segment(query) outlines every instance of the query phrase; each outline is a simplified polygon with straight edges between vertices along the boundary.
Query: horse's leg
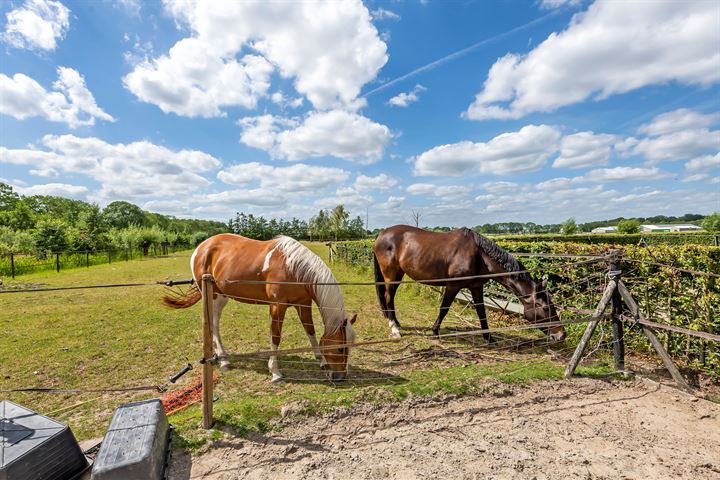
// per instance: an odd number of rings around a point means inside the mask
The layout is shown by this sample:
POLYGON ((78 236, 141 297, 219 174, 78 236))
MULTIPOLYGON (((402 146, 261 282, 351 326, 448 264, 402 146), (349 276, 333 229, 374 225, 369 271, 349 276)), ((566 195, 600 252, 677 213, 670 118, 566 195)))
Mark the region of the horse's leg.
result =
POLYGON ((312 309, 311 305, 305 305, 301 306, 295 306, 302 324, 310 342, 312 349, 317 360, 319 360, 321 368, 325 368, 327 364, 320 350, 318 342, 316 338, 313 320, 312 317, 312 309))
MULTIPOLYGON (((472 296, 473 302, 477 313, 480 320, 481 329, 486 330, 489 328, 487 323, 486 312, 484 304, 483 287, 481 286, 479 287, 470 289, 472 296)), ((495 342, 495 341, 490 332, 484 332, 483 335, 486 341, 491 344, 495 342)))
POLYGON ((442 322, 448 311, 451 305, 461 288, 453 285, 448 285, 445 289, 443 296, 439 313, 437 318, 433 326, 433 334, 437 336, 442 322))
POLYGON ((391 277, 385 277, 386 297, 386 301, 388 312, 388 320, 391 331, 390 337, 400 337, 400 324, 396 315, 394 300, 396 293, 399 287, 399 283, 389 283, 392 282, 397 282, 401 281, 404 275, 404 271, 400 270, 391 277))
MULTIPOLYGON (((271 332, 271 351, 277 351, 280 343, 282 326, 287 305, 274 304, 270 306, 271 332)), ((282 376, 278 367, 277 355, 271 355, 268 362, 268 367, 272 375, 271 382, 277 382, 281 380, 282 376)))
POLYGON ((228 301, 228 297, 222 295, 218 295, 213 301, 213 338, 215 350, 222 370, 227 370, 229 367, 229 363, 227 354, 222 343, 220 332, 220 319, 222 312, 228 301))

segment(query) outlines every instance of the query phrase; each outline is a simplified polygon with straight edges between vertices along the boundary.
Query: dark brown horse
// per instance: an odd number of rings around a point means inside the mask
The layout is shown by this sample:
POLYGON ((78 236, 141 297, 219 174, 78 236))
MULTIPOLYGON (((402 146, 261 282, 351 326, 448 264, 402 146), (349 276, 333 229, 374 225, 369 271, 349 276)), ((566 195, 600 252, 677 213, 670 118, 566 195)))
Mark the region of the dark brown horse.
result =
MULTIPOLYGON (((400 281, 405 274, 415 280, 427 284, 445 287, 439 314, 433 326, 433 334, 438 335, 441 324, 451 304, 461 289, 466 288, 470 290, 482 329, 488 329, 483 297, 483 286, 490 278, 480 278, 467 280, 439 282, 432 280, 512 272, 516 274, 492 278, 517 295, 524 308, 524 317, 531 323, 551 322, 560 320, 546 287, 546 282, 538 283, 533 280, 519 261, 492 241, 467 228, 462 228, 446 233, 436 233, 405 225, 397 225, 383 230, 374 242, 374 265, 376 282, 385 282, 377 285, 377 295, 381 308, 391 327, 391 336, 399 336, 400 325, 395 312, 394 298, 399 285, 391 283, 400 281)), ((561 326, 553 326, 542 330, 556 341, 564 339, 566 330, 561 326)), ((493 342, 491 334, 485 333, 486 341, 493 342)))

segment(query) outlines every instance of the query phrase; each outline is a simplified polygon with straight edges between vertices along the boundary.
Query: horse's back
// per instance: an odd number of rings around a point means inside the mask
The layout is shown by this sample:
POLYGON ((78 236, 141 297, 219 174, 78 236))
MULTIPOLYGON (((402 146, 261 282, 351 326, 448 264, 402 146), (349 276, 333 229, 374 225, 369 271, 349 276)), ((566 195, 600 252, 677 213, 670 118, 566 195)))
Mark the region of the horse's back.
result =
POLYGON ((397 225, 383 230, 377 237, 374 247, 375 254, 381 265, 385 264, 392 268, 398 268, 415 280, 424 280, 469 275, 474 273, 476 269, 476 258, 477 246, 467 229, 460 229, 449 232, 433 232, 406 225, 397 225))
POLYGON ((218 234, 200 243, 193 254, 192 267, 194 275, 197 279, 206 273, 212 274, 215 279, 256 279, 261 272, 265 258, 272 249, 274 244, 274 240, 266 241, 260 241, 233 234, 218 234))

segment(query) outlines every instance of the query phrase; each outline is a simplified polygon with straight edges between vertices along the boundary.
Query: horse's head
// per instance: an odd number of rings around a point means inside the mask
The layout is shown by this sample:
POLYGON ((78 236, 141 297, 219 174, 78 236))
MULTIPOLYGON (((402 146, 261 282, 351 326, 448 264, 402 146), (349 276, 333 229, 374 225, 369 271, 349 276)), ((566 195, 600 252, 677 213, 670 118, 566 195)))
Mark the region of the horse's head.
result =
POLYGON ((345 317, 342 327, 331 333, 326 332, 321 339, 320 344, 322 353, 326 362, 330 369, 329 375, 331 380, 335 381, 339 381, 343 380, 347 377, 349 365, 350 346, 355 343, 355 333, 352 324, 355 323, 357 315, 354 315, 349 321, 345 317))
MULTIPOLYGON (((551 299, 549 291, 547 289, 547 279, 544 279, 540 284, 533 282, 533 292, 524 298, 524 314, 529 323, 535 323, 558 322, 560 319, 555 307, 551 299)), ((549 327, 541 327, 539 328, 554 340, 559 341, 564 339, 566 335, 565 328, 561 325, 549 327)))

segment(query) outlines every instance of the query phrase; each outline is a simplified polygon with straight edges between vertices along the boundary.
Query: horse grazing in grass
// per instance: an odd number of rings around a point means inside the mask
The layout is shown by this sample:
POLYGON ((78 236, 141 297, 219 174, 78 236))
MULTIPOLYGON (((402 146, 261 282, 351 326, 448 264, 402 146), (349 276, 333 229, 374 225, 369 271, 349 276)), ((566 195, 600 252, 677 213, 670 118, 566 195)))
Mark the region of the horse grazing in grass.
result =
MULTIPOLYGON (((389 282, 399 282, 406 273, 411 278, 426 284, 445 287, 438 316, 433 326, 433 334, 438 335, 441 324, 451 304, 461 289, 469 288, 483 330, 488 328, 483 297, 483 287, 489 278, 439 282, 432 280, 511 272, 518 272, 512 275, 500 276, 492 278, 517 295, 524 308, 524 317, 531 323, 551 322, 560 320, 550 298, 545 281, 538 283, 532 280, 521 263, 494 242, 467 228, 463 228, 445 233, 438 233, 403 225, 397 225, 383 230, 374 242, 374 261, 375 281, 383 283, 376 286, 380 306, 391 327, 391 336, 399 336, 400 332, 394 304, 394 298, 399 284, 389 282)), ((545 333, 555 340, 563 340, 566 332, 562 326, 542 327, 545 333)), ((483 335, 488 342, 494 341, 488 332, 483 335)))
MULTIPOLYGON (((337 285, 326 285, 337 280, 324 262, 310 250, 292 238, 281 236, 269 241, 259 241, 232 234, 220 234, 207 239, 196 248, 191 258, 191 272, 196 285, 204 274, 211 273, 215 281, 213 300, 213 337, 215 350, 222 368, 228 368, 229 361, 220 337, 220 316, 230 297, 244 303, 269 305, 271 325, 271 350, 276 351, 279 347, 284 316, 289 306, 295 307, 316 357, 323 367, 329 366, 331 379, 337 381, 347 377, 350 346, 355 341, 355 334, 351 325, 356 317, 349 320, 346 314, 340 289, 337 285), (318 346, 312 316, 312 301, 318 305, 324 324, 324 333, 318 346)), ((162 301, 171 308, 187 308, 201 300, 201 290, 195 287, 187 295, 179 297, 165 296, 162 301)), ((269 357, 268 365, 274 383, 282 379, 278 366, 277 355, 269 357)))

